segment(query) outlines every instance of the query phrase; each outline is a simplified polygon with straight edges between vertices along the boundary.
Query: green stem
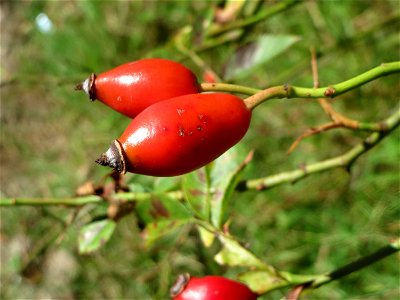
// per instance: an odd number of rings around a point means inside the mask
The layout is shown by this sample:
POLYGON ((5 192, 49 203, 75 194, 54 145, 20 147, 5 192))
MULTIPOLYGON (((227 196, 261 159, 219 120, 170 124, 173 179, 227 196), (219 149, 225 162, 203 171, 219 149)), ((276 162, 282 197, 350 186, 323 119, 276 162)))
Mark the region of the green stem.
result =
POLYGON ((100 203, 104 201, 101 197, 93 195, 89 196, 70 198, 58 198, 60 199, 54 198, 6 198, 0 199, 0 206, 22 206, 26 205, 33 206, 48 206, 55 205, 76 206, 80 206, 88 204, 96 203, 100 203))
POLYGON ((390 255, 400 251, 400 239, 399 239, 379 249, 375 252, 367 256, 361 258, 329 273, 330 274, 323 275, 313 281, 310 286, 312 288, 316 288, 335 280, 339 279, 350 274, 368 266, 390 255))
POLYGON ((289 283, 285 286, 291 285, 292 286, 303 286, 307 289, 314 289, 338 279, 342 278, 350 274, 360 270, 376 262, 385 258, 390 255, 400 251, 400 239, 398 239, 393 242, 379 249, 373 253, 357 260, 326 274, 314 275, 302 275, 294 274, 286 272, 280 272, 281 276, 289 283))
POLYGON ((390 74, 400 72, 400 61, 396 62, 384 63, 368 71, 343 82, 320 88, 308 88, 286 85, 269 88, 254 95, 244 100, 248 109, 253 109, 260 104, 272 98, 333 98, 349 91, 376 79, 390 74))
MULTIPOLYGON (((130 192, 126 193, 117 193, 113 195, 113 199, 123 201, 131 201, 138 202, 148 200, 153 198, 154 194, 153 193, 143 192, 137 193, 139 192, 130 192)), ((183 193, 182 191, 172 191, 166 193, 166 196, 172 199, 179 201, 183 199, 184 198, 183 193)))
POLYGON ((311 174, 325 171, 334 168, 345 168, 349 169, 356 159, 378 144, 380 141, 400 124, 400 108, 395 113, 381 123, 384 128, 386 128, 387 131, 375 132, 370 135, 363 141, 342 155, 329 159, 312 164, 306 165, 296 170, 285 172, 262 178, 244 181, 240 182, 237 187, 240 190, 251 190, 249 189, 263 190, 271 188, 287 182, 293 183, 311 174))
POLYGON ((243 28, 248 26, 253 25, 266 19, 278 13, 283 11, 300 2, 295 0, 287 0, 285 1, 281 1, 275 5, 261 11, 260 13, 250 16, 247 18, 231 22, 225 25, 221 25, 215 24, 212 26, 210 28, 206 33, 207 37, 215 36, 235 29, 243 28))
MULTIPOLYGON (((174 40, 174 45, 179 52, 184 55, 191 59, 198 67, 204 71, 209 70, 211 70, 204 61, 197 53, 196 50, 194 50, 186 46, 185 40, 190 33, 191 29, 189 28, 184 28, 181 32, 174 40)), ((217 78, 215 78, 219 81, 223 81, 214 73, 217 78)))
POLYGON ((381 127, 386 129, 386 130, 373 133, 366 138, 362 143, 360 143, 344 154, 342 155, 343 163, 345 167, 350 168, 357 158, 379 143, 382 139, 397 127, 399 126, 400 122, 400 109, 397 109, 397 111, 385 120, 379 123, 381 127))
POLYGON ((262 91, 263 90, 233 84, 221 83, 201 83, 200 87, 202 92, 220 92, 237 93, 241 94, 248 95, 250 96, 262 91))
POLYGON ((350 79, 340 83, 326 87, 314 89, 295 87, 293 87, 293 95, 303 97, 308 97, 309 93, 311 97, 315 97, 320 98, 327 97, 332 98, 365 84, 380 77, 395 73, 400 71, 400 61, 396 61, 398 62, 382 63, 381 65, 374 68, 350 79))
POLYGON ((355 128, 356 130, 367 131, 384 131, 386 130, 385 125, 385 123, 379 122, 372 123, 368 122, 358 122, 357 124, 357 128, 355 128))
POLYGON ((203 92, 214 91, 219 91, 245 94, 250 96, 244 100, 249 109, 253 109, 260 104, 270 99, 277 98, 333 98, 349 91, 378 78, 391 74, 400 72, 400 61, 395 62, 384 63, 366 72, 356 76, 348 80, 325 87, 317 88, 307 88, 288 85, 276 86, 263 90, 253 89, 238 85, 218 83, 211 84, 203 83, 201 86, 203 92))
POLYGON ((230 31, 211 39, 206 40, 201 44, 197 46, 194 46, 193 51, 197 53, 205 51, 210 49, 215 48, 221 45, 238 40, 243 34, 244 30, 242 29, 238 29, 236 30, 230 31))
MULTIPOLYGON (((87 204, 100 203, 104 203, 106 202, 102 197, 94 195, 85 196, 70 198, 14 198, 4 198, 0 199, 0 206, 51 206, 55 205, 74 206, 82 206, 87 204)), ((128 192, 126 193, 117 193, 112 196, 113 201, 114 200, 138 202, 148 200, 155 196, 151 193, 142 192, 138 193, 128 192)), ((166 194, 171 198, 179 201, 183 199, 183 193, 180 191, 173 191, 166 194)))

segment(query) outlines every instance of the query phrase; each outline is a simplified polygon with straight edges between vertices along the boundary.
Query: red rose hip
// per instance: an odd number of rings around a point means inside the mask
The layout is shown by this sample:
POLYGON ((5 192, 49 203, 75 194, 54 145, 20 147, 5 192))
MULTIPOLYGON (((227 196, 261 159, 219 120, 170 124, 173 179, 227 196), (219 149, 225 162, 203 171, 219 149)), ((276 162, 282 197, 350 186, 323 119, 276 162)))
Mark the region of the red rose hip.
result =
POLYGON ((109 166, 122 173, 129 172, 153 176, 175 176, 190 172, 203 166, 214 160, 242 139, 248 129, 251 118, 251 112, 240 98, 229 94, 215 93, 211 94, 195 94, 178 97, 159 102, 146 109, 135 118, 131 122, 119 139, 113 141, 109 149, 96 162, 102 165, 109 166))
POLYGON ((196 277, 192 277, 188 274, 184 274, 179 276, 175 284, 170 290, 170 295, 173 300, 253 300, 257 299, 258 295, 252 291, 245 285, 239 282, 219 276, 207 276, 200 278, 196 277))
POLYGON ((77 90, 84 90, 89 96, 91 100, 97 99, 113 109, 129 117, 133 118, 147 107, 159 101, 188 94, 198 93, 200 88, 195 75, 187 68, 181 64, 170 60, 155 58, 153 59, 144 59, 124 64, 113 69, 97 75, 93 74, 81 84, 77 85, 77 90))

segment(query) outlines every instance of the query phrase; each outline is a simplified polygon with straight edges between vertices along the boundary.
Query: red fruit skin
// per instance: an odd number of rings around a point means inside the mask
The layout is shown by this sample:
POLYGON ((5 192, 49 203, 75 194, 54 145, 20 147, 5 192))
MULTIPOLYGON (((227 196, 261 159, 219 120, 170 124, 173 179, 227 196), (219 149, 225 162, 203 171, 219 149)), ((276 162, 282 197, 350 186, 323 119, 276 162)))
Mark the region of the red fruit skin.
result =
POLYGON ((257 299, 258 295, 250 290, 247 286, 239 282, 228 279, 223 277, 217 276, 206 276, 201 278, 195 277, 191 277, 188 283, 181 293, 173 297, 173 300, 253 300, 257 299))
POLYGON ((207 164, 214 160, 242 139, 248 129, 251 118, 251 112, 240 98, 229 94, 214 93, 212 94, 192 94, 166 100, 155 104, 146 109, 133 120, 119 139, 125 154, 126 170, 129 172, 153 176, 175 176, 190 172, 207 164))
POLYGON ((100 74, 96 76, 94 84, 94 97, 113 109, 131 118, 133 118, 147 107, 159 101, 188 94, 198 93, 200 88, 195 75, 187 68, 181 64, 170 60, 154 58, 155 59, 144 59, 137 61, 124 64, 106 72, 100 74))

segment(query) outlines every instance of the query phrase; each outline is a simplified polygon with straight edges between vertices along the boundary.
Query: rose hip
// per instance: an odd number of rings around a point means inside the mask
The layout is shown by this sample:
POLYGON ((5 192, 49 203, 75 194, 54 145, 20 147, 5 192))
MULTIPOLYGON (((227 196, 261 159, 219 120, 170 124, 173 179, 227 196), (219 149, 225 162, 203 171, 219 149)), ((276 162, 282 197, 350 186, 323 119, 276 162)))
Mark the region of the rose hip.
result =
POLYGON ((221 93, 213 93, 211 94, 192 94, 174 98, 159 102, 147 108, 135 118, 131 122, 119 139, 113 141, 109 149, 96 162, 102 165, 109 166, 122 173, 129 172, 154 176, 174 176, 184 174, 199 168, 211 162, 241 140, 247 131, 251 120, 251 112, 240 98, 233 95, 221 93))
POLYGON ((173 300, 253 300, 257 299, 258 295, 252 291, 245 285, 241 283, 224 277, 218 276, 192 277, 188 274, 181 274, 178 278, 175 284, 170 290, 170 295, 173 300))
POLYGON ((113 109, 129 117, 133 118, 147 107, 155 103, 163 100, 188 94, 198 93, 200 88, 195 75, 187 68, 181 64, 170 60, 154 58, 152 59, 144 59, 124 64, 113 69, 105 72, 98 75, 92 74, 81 84, 77 85, 77 90, 83 90, 87 93, 91 100, 97 99, 113 109))

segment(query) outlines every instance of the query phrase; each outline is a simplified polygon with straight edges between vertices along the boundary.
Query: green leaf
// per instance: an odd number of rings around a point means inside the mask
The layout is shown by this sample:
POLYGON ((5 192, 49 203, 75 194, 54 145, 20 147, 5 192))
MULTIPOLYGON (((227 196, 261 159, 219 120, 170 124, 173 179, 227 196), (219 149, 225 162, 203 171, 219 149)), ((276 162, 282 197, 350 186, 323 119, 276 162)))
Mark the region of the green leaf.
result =
POLYGON ((211 246, 215 239, 215 234, 211 232, 200 226, 197 226, 197 228, 199 232, 200 238, 203 243, 204 246, 208 248, 209 247, 211 246))
POLYGON ((215 256, 215 261, 222 265, 227 265, 232 267, 236 267, 238 266, 252 268, 269 270, 271 272, 275 271, 273 267, 266 264, 259 259, 252 253, 241 245, 240 246, 239 242, 230 237, 222 235, 219 235, 219 239, 223 246, 221 251, 215 256))
POLYGON ((84 226, 80 231, 78 240, 79 246, 79 254, 89 254, 96 251, 105 244, 109 240, 113 233, 116 227, 115 221, 108 219, 104 219, 106 220, 96 221, 84 226))
POLYGON ((170 197, 166 194, 154 194, 151 199, 137 202, 136 207, 136 213, 140 220, 146 224, 154 223, 164 219, 176 220, 177 219, 187 219, 192 217, 189 211, 180 201, 170 197))
POLYGON ((173 231, 179 227, 191 221, 192 217, 189 210, 179 201, 164 194, 154 194, 151 199, 137 203, 136 210, 138 218, 145 224, 145 228, 142 233, 142 237, 144 238, 146 246, 151 247, 156 240, 173 231))
POLYGON ((272 274, 270 272, 263 270, 257 270, 253 271, 250 271, 243 273, 238 276, 238 279, 248 285, 250 289, 260 294, 268 292, 272 290, 290 285, 290 283, 276 274, 272 274))
POLYGON ((289 285, 289 281, 283 276, 272 266, 263 262, 258 258, 249 250, 244 247, 237 241, 231 237, 224 235, 219 235, 219 238, 223 246, 222 250, 215 256, 215 261, 222 265, 227 265, 231 267, 245 267, 252 270, 239 275, 239 279, 247 284, 252 290, 261 294, 266 292, 266 291, 289 285))
POLYGON ((151 247, 154 243, 155 242, 162 237, 173 232, 179 228, 180 227, 190 222, 192 220, 190 219, 182 219, 180 220, 162 220, 157 222, 149 223, 146 227, 142 233, 142 237, 144 238, 146 247, 151 247))
POLYGON ((211 198, 210 191, 210 183, 209 166, 207 166, 187 174, 183 176, 182 185, 182 189, 184 193, 186 199, 192 210, 194 214, 203 219, 208 221, 210 214, 210 202, 211 198))
POLYGON ((248 153, 245 157, 245 152, 238 146, 232 148, 215 161, 212 167, 210 176, 211 178, 211 186, 214 192, 212 195, 211 204, 211 220, 213 225, 218 228, 221 228, 226 220, 226 211, 227 205, 239 181, 244 168, 251 160, 253 156, 253 152, 248 153))
POLYGON ((203 168, 188 174, 183 177, 182 186, 185 196, 195 214, 202 219, 212 223, 212 224, 220 229, 226 220, 226 209, 228 202, 232 195, 239 180, 244 168, 250 161, 252 157, 252 152, 247 155, 240 145, 236 145, 212 163, 203 168))
POLYGON ((249 76, 257 68, 262 66, 276 56, 282 53, 301 39, 297 36, 289 35, 271 35, 267 34, 260 36, 254 41, 243 47, 237 51, 236 55, 231 58, 228 62, 224 78, 227 80, 240 79, 249 76))
POLYGON ((130 183, 129 182, 128 187, 130 192, 146 192, 146 188, 142 185, 138 183, 134 182, 130 183))
POLYGON ((245 283, 254 291, 260 294, 266 293, 271 291, 275 289, 289 286, 302 285, 308 283, 319 281, 324 281, 328 278, 326 274, 314 275, 307 275, 295 274, 288 272, 278 272, 277 270, 269 271, 259 269, 257 270, 253 270, 242 273, 238 277, 239 280, 245 283))
POLYGON ((159 177, 155 178, 154 182, 154 186, 153 191, 158 192, 156 193, 161 193, 173 190, 178 189, 180 184, 181 178, 180 176, 177 176, 173 177, 159 177))

